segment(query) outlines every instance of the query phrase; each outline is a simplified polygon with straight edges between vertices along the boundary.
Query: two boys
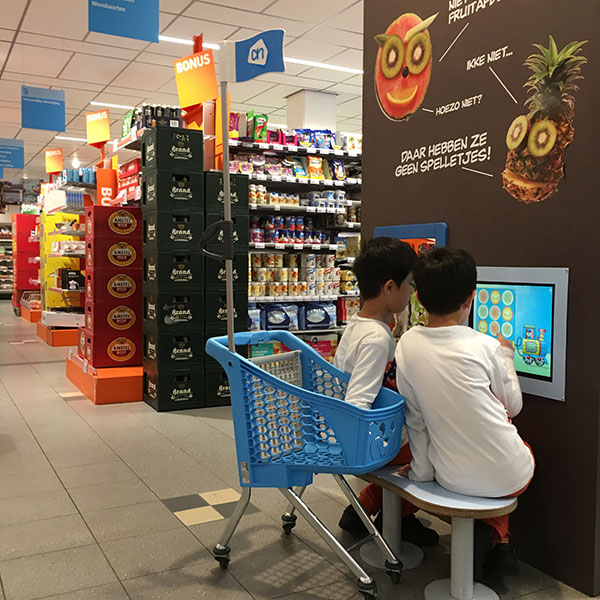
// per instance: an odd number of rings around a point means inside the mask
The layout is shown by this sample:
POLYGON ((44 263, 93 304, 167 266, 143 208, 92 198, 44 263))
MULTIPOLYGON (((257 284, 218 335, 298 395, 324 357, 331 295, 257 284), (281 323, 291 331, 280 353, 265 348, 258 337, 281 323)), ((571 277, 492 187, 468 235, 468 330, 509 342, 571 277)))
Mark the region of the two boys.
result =
MULTIPOLYGON (((408 253, 409 246, 391 238, 377 238, 367 243, 355 266, 360 291, 365 280, 369 291, 363 295, 364 305, 358 317, 365 336, 368 328, 379 331, 389 317, 389 312, 403 309, 409 296, 400 293, 408 287, 413 270, 419 300, 429 313, 428 327, 413 327, 403 335, 395 352, 397 387, 407 402, 405 420, 413 460, 400 471, 416 481, 436 481, 454 492, 475 496, 496 497, 520 495, 533 477, 534 463, 532 452, 519 436, 511 420, 522 409, 522 398, 513 363, 513 349, 510 343, 499 336, 497 341, 462 325, 467 320, 475 294, 476 268, 473 258, 465 251, 446 248, 435 249, 418 259, 408 253), (378 274, 379 295, 373 292, 374 273, 378 274), (382 263, 379 256, 386 256, 390 262, 382 263), (384 265, 396 262, 393 270, 384 265)), ((484 567, 492 575, 513 574, 518 566, 508 538, 508 516, 476 524, 475 577, 481 579, 484 567)), ((338 366, 353 374, 352 366, 347 360, 350 344, 355 355, 362 358, 361 341, 349 328, 340 341, 338 366)), ((353 387, 351 378, 347 400, 355 403, 366 402, 370 407, 369 398, 361 395, 366 376, 362 376, 362 388, 353 387)), ((369 499, 374 495, 367 487, 359 498, 366 510, 372 514, 369 499)), ((371 370, 372 386, 382 384, 379 371, 371 370)), ((409 462, 404 447, 395 463, 409 462)), ((350 510, 346 509, 340 525, 344 528, 344 518, 350 510)))

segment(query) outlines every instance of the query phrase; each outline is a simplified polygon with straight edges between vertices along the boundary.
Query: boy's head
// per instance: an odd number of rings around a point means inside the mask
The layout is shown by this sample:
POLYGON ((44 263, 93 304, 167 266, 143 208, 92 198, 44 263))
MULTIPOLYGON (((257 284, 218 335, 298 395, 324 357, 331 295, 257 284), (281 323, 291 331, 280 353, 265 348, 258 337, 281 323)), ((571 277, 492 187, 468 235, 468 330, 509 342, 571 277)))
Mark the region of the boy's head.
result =
POLYGON ((414 278, 419 300, 429 313, 439 315, 448 315, 456 312, 465 307, 471 300, 476 287, 477 275, 476 265, 472 256, 465 250, 444 247, 434 249, 420 257, 414 267, 414 278))
POLYGON ((364 246, 354 265, 354 269, 360 290, 364 300, 370 300, 381 299, 388 311, 394 313, 403 311, 408 303, 412 289, 410 275, 417 258, 416 254, 409 244, 397 239, 386 237, 380 237, 369 240, 364 246))

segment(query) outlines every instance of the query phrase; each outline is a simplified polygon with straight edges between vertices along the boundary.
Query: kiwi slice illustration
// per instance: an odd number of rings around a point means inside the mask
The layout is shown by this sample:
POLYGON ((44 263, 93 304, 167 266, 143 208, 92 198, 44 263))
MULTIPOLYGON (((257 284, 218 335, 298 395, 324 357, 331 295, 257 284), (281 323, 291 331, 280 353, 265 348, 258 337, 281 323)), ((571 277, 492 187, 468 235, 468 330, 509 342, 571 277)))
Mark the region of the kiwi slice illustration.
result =
POLYGON ((401 72, 404 62, 404 46, 401 38, 395 35, 388 36, 388 38, 382 48, 381 61, 381 67, 383 75, 390 80, 394 78, 401 72))
POLYGON ((552 121, 545 119, 533 124, 528 140, 528 149, 531 155, 539 158, 545 156, 551 151, 555 144, 557 139, 557 131, 556 127, 552 121))
POLYGON ((514 119, 509 128, 506 137, 506 144, 509 150, 515 150, 521 146, 530 130, 531 125, 528 116, 521 115, 514 119))
POLYGON ((426 67, 428 65, 431 58, 431 43, 429 37, 424 33, 419 33, 410 39, 407 45, 406 55, 407 53, 406 62, 407 66, 411 74, 416 75, 420 74, 426 67))

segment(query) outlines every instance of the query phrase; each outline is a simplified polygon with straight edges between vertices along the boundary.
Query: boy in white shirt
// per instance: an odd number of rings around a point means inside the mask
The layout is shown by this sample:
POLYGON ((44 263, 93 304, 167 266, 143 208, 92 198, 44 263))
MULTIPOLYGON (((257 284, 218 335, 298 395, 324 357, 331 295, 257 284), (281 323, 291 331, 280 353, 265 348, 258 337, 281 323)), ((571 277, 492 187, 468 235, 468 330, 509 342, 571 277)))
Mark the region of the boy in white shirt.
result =
MULTIPOLYGON (((461 494, 485 497, 503 497, 520 495, 532 479, 535 464, 531 450, 520 437, 511 421, 522 409, 522 397, 514 365, 512 344, 499 335, 497 340, 462 325, 467 320, 475 294, 477 273, 474 258, 464 250, 438 248, 419 258, 413 270, 419 300, 429 313, 429 326, 412 328, 401 338, 396 351, 398 389, 407 402, 405 419, 413 457, 410 467, 398 470, 414 481, 436 481, 445 488, 461 494)), ((508 516, 485 520, 488 527, 476 522, 475 576, 479 580, 484 575, 513 574, 518 568, 509 539, 508 516)))
MULTIPOLYGON (((334 360, 334 365, 351 375, 344 400, 365 409, 370 409, 382 386, 396 390, 394 353, 395 343, 389 323, 393 321, 393 315, 405 309, 412 293, 411 269, 416 260, 416 254, 408 244, 397 239, 380 237, 366 243, 360 255, 355 261, 354 270, 363 301, 363 305, 359 313, 351 319, 340 341, 334 360)), ((415 517, 416 508, 404 501, 403 506, 403 539, 424 546, 436 544, 439 538, 435 531, 425 528, 415 517)), ((371 516, 380 513, 382 502, 382 489, 371 483, 360 493, 359 502, 371 516)), ((352 506, 347 506, 339 524, 342 529, 356 535, 366 535, 366 529, 352 506)), ((407 437, 403 434, 403 446, 399 455, 391 464, 405 464, 411 457, 407 437)))

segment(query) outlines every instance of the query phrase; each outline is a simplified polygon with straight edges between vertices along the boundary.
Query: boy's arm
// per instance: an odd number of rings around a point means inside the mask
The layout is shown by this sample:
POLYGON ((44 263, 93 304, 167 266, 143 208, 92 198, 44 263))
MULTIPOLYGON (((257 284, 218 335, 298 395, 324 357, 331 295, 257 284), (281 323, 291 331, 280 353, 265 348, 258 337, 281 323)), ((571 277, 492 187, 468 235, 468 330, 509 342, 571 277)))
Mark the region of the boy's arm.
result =
POLYGON ((413 458, 410 465, 410 469, 408 476, 411 480, 418 481, 433 481, 435 477, 435 470, 429 459, 429 454, 428 454, 430 442, 429 434, 413 389, 403 376, 398 367, 397 378, 399 392, 404 396, 406 401, 405 422, 413 458))
POLYGON ((491 383, 491 388, 492 392, 504 405, 508 413, 511 418, 515 417, 520 413, 523 404, 521 391, 517 375, 514 366, 514 350, 511 343, 502 338, 498 347, 494 353, 491 383))
POLYGON ((350 403, 364 409, 371 409, 372 404, 382 388, 383 379, 388 359, 388 350, 384 345, 377 343, 365 344, 361 347, 348 384, 346 393, 345 400, 350 403))

